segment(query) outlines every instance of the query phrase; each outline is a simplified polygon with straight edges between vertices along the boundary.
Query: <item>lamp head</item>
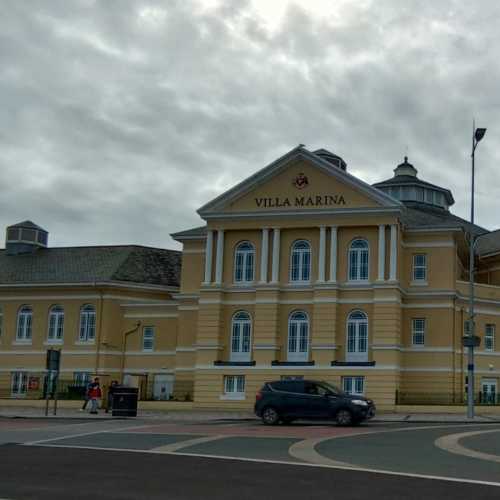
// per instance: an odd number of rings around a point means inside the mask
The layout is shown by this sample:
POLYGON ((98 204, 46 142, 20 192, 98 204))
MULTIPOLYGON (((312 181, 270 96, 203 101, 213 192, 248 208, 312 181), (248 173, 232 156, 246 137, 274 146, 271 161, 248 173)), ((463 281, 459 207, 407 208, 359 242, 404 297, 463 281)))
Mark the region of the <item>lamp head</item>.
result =
POLYGON ((486 130, 486 128, 476 128, 474 135, 476 142, 478 142, 484 137, 486 130))

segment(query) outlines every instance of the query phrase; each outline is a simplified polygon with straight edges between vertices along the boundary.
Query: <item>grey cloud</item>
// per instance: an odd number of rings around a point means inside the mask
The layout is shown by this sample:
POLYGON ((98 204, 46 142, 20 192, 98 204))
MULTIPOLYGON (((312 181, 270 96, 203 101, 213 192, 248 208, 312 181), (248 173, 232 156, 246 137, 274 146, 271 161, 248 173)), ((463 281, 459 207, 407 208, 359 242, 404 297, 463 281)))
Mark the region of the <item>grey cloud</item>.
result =
POLYGON ((271 31, 249 1, 225 1, 216 8, 204 8, 194 1, 78 1, 56 0, 17 2, 6 2, 0 22, 0 91, 3 103, 0 118, 0 182, 4 188, 0 203, 0 226, 29 218, 50 230, 53 244, 139 243, 165 247, 176 246, 167 234, 201 223, 194 210, 215 196, 301 142, 311 148, 326 147, 344 156, 350 170, 371 183, 389 177, 409 146, 410 158, 424 179, 453 189, 457 202, 454 212, 467 217, 468 203, 470 120, 474 114, 490 130, 478 153, 478 221, 489 228, 500 225, 495 214, 500 188, 496 183, 498 112, 499 42, 494 21, 500 12, 497 2, 481 2, 481 6, 455 1, 431 2, 387 0, 344 4, 319 16, 306 11, 307 3, 292 2, 277 30, 271 31), (139 17, 145 8, 159 16, 139 17))

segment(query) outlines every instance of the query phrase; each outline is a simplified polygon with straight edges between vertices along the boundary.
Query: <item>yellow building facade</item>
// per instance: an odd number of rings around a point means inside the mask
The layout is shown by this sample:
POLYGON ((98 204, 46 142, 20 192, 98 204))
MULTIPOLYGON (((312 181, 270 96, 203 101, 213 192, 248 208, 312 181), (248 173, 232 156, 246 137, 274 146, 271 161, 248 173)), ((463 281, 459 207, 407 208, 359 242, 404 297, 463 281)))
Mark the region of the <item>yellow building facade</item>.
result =
MULTIPOLYGON (((5 395, 22 397, 36 391, 32 373, 43 374, 46 347, 56 345, 62 349, 62 372, 77 378, 80 372, 140 385, 143 398, 192 400, 197 408, 252 408, 256 393, 266 381, 289 377, 320 379, 374 399, 380 408, 391 408, 397 403, 461 403, 464 397, 467 365, 461 344, 468 313, 468 232, 477 237, 476 331, 482 342, 476 353, 476 392, 483 401, 496 401, 500 365, 495 343, 496 324, 500 311, 500 235, 470 224, 449 212, 454 198, 449 190, 422 181, 407 159, 395 169, 394 177, 371 186, 348 173, 344 160, 325 150, 309 151, 301 145, 198 210, 206 225, 171 235, 182 244, 182 266, 176 253, 163 249, 162 259, 148 254, 155 249, 144 250, 140 256, 124 257, 122 270, 86 283, 58 284, 48 275, 43 283, 28 283, 22 262, 8 281, 2 267, 27 255, 0 255, 0 312, 3 318, 0 345, 0 367, 5 395), (64 334, 60 340, 54 332, 54 306, 64 309, 64 334), (31 337, 23 339, 23 310, 31 306, 31 337), (80 341, 88 321, 95 321, 95 334, 91 341, 80 341), (87 305, 94 309, 94 319, 85 319, 87 305), (25 383, 27 390, 18 390, 20 376, 25 383)), ((39 256, 58 249, 42 248, 28 254, 34 267, 39 256)))

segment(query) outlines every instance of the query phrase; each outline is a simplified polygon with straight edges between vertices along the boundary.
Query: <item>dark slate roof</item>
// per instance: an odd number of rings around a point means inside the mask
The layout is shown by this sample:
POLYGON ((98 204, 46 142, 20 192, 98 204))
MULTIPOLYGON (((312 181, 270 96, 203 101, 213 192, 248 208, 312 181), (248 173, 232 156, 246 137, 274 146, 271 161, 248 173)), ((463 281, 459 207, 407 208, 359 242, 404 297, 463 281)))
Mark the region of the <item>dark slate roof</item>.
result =
POLYGON ((47 232, 47 231, 31 221, 27 220, 22 222, 9 226, 9 228, 28 228, 42 231, 47 232))
POLYGON ((7 255, 6 250, 0 250, 0 284, 16 284, 29 283, 40 284, 63 283, 122 282, 178 287, 180 283, 181 253, 177 251, 131 245, 123 246, 70 247, 40 248, 32 253, 13 255, 7 255))
POLYGON ((200 226, 191 229, 171 234, 171 237, 176 240, 182 241, 183 239, 187 239, 204 238, 207 233, 207 226, 200 226))
MULTIPOLYGON (((413 202, 404 202, 406 208, 401 215, 401 220, 406 227, 411 228, 461 228, 469 232, 471 225, 469 222, 459 217, 444 209, 423 203, 413 202)), ((474 234, 477 235, 488 233, 488 230, 474 224, 473 229, 474 234)))
POLYGON ((450 190, 445 188, 440 187, 422 180, 414 176, 408 175, 398 175, 389 179, 373 184, 373 186, 378 188, 383 187, 387 187, 403 185, 413 185, 430 188, 442 192, 446 197, 448 205, 454 204, 454 199, 452 194, 450 190))
POLYGON ((500 253, 500 230, 496 230, 482 236, 477 240, 476 247, 477 252, 481 257, 485 257, 489 255, 494 254, 500 253))

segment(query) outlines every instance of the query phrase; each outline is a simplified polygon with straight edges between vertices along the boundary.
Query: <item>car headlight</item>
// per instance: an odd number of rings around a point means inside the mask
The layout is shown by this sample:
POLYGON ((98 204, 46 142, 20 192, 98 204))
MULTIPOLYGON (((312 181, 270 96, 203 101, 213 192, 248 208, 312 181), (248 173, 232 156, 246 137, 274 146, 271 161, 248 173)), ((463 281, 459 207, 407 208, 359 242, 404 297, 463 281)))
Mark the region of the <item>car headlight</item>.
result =
POLYGON ((357 399, 353 399, 355 400, 351 400, 351 403, 357 405, 364 406, 368 406, 368 403, 366 401, 357 399))

